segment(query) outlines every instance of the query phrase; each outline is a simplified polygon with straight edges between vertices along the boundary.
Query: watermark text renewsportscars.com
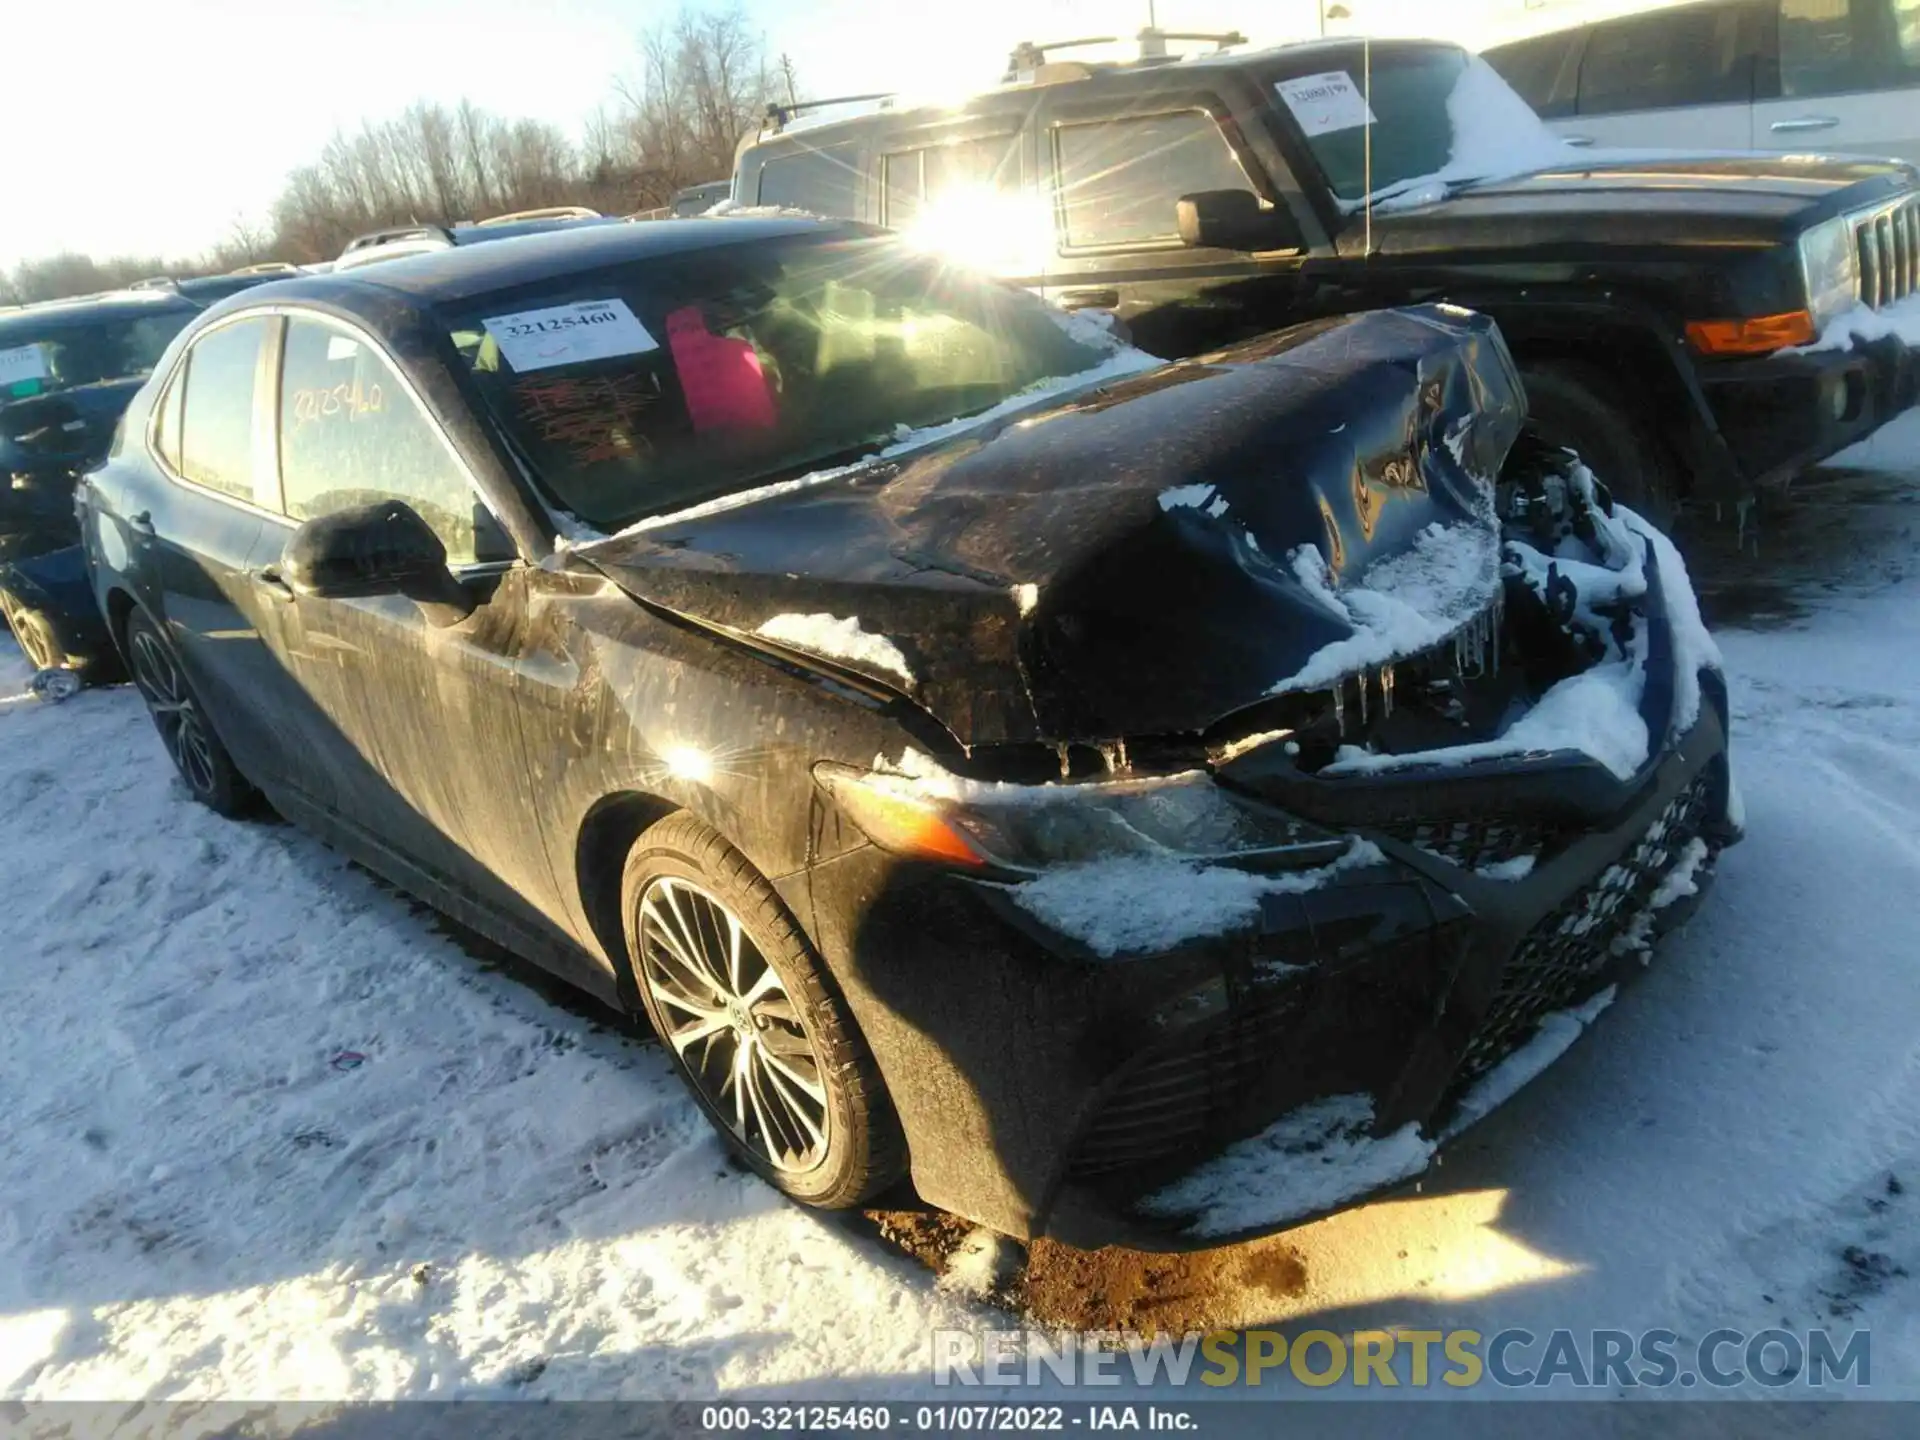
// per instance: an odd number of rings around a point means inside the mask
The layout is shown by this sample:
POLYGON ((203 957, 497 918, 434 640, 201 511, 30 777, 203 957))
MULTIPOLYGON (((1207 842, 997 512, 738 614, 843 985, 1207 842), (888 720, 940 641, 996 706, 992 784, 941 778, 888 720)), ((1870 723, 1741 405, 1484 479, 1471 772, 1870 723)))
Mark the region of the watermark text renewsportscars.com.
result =
POLYGON ((1542 1333, 1516 1328, 1489 1333, 1466 1329, 1335 1332, 1318 1328, 1294 1334, 1260 1329, 1155 1337, 1028 1330, 933 1331, 930 1375, 935 1386, 968 1387, 1163 1385, 1221 1387, 1275 1386, 1464 1389, 1488 1384, 1508 1388, 1638 1389, 1802 1386, 1818 1390, 1863 1389, 1871 1384, 1871 1334, 1864 1330, 1719 1329, 1688 1339, 1670 1330, 1558 1329, 1542 1333))

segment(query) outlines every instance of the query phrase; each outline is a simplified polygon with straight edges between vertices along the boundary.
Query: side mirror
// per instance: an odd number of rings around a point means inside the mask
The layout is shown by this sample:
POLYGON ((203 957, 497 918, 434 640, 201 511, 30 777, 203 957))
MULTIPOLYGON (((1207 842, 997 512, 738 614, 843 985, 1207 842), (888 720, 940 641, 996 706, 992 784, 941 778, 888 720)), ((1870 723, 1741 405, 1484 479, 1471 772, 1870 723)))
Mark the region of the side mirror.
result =
POLYGON ((318 598, 345 599, 397 594, 414 600, 436 626, 457 623, 475 610, 474 598, 449 571, 445 547, 417 511, 396 499, 350 508, 304 522, 287 541, 279 564, 281 578, 295 593, 318 598))
POLYGON ((1196 248, 1212 248, 1248 252, 1296 249, 1304 246, 1304 237, 1290 212, 1282 205, 1263 210, 1257 196, 1247 190, 1217 190, 1184 195, 1176 201, 1178 232, 1184 245, 1196 248))

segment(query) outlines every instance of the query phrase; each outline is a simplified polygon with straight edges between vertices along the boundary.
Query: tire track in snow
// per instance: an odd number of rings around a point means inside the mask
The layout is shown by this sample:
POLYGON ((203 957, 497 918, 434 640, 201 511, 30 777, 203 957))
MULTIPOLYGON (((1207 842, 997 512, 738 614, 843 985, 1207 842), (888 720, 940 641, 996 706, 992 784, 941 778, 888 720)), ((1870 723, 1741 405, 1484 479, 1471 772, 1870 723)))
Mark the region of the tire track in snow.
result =
MULTIPOLYGON (((14 1123, 0 1128, 0 1317, 53 1315, 51 1323, 0 1325, 0 1397, 391 1396, 496 1392, 548 1397, 711 1393, 717 1385, 845 1382, 846 1394, 919 1380, 928 1330, 968 1319, 907 1261, 882 1252, 839 1220, 802 1213, 732 1167, 658 1050, 558 1009, 518 980, 474 963, 408 903, 287 825, 226 823, 188 801, 130 689, 0 709, 0 861, 10 893, 0 919, 0 1003, 14 1020, 0 1068, 14 1123)), ((0 637, 0 682, 17 665, 0 637)))

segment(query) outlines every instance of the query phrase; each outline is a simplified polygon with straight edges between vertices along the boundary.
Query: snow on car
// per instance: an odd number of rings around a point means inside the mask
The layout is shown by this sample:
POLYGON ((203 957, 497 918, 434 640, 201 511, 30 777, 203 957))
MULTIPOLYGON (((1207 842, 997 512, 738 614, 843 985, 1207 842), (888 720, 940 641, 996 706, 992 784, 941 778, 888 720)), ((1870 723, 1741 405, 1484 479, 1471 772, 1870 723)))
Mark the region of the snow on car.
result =
MULTIPOLYGON (((16 1022, 0 1055, 0 1390, 8 1399, 512 1397, 954 1398, 931 1387, 931 1333, 1017 1323, 947 1294, 856 1226, 786 1205, 727 1160, 663 1059, 469 957, 415 907, 287 826, 228 826, 189 800, 129 688, 88 692, 54 709, 22 697, 29 672, 0 637, 0 855, 10 901, 0 912, 0 997, 16 1022)), ((1422 1189, 1166 1272, 1199 1325, 1468 1328, 1671 1327, 1689 1344, 1716 1328, 1826 1325, 1873 1330, 1873 1396, 1920 1390, 1914 1281, 1920 1273, 1920 1003, 1908 960, 1920 874, 1920 589, 1897 495, 1843 551, 1849 575, 1813 614, 1784 628, 1723 632, 1751 835, 1724 863, 1714 898, 1574 1047, 1455 1144, 1422 1189)), ((1124 1362, 1108 1397, 1195 1401, 1196 1389, 1141 1388, 1124 1362)), ((1439 1435, 1479 1433, 1480 1409, 1425 1419, 1439 1435)), ((1275 1369, 1256 1393, 1314 1397, 1275 1369)), ((1907 433, 1903 473, 1920 478, 1920 433, 1907 433)))

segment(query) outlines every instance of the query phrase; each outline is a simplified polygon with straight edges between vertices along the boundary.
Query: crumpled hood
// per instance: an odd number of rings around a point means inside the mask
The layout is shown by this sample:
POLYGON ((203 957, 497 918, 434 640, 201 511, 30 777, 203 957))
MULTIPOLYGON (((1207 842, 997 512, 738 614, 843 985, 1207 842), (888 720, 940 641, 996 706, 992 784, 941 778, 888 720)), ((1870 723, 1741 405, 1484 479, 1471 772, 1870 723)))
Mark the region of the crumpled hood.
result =
MULTIPOLYGON (((1325 658, 1353 654, 1357 665, 1394 659, 1394 626, 1370 629, 1366 576, 1431 569, 1421 556, 1446 534, 1466 536, 1490 559, 1498 550, 1490 484, 1519 430, 1525 402, 1492 322, 1450 306, 1367 313, 1294 328, 1202 360, 1157 369, 1038 412, 978 428, 919 452, 639 530, 577 551, 635 596, 704 624, 852 671, 913 697, 966 745, 1011 741, 1077 742, 1192 733, 1277 691, 1324 683, 1325 658)), ((1419 578, 1400 595, 1477 608, 1491 600, 1499 581, 1492 567, 1461 596, 1419 578)))
POLYGON ((101 458, 107 451, 115 426, 145 382, 144 377, 133 377, 0 402, 0 454, 17 466, 55 464, 78 468, 101 458))

